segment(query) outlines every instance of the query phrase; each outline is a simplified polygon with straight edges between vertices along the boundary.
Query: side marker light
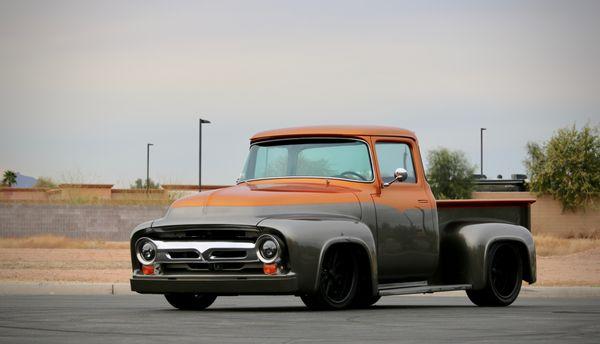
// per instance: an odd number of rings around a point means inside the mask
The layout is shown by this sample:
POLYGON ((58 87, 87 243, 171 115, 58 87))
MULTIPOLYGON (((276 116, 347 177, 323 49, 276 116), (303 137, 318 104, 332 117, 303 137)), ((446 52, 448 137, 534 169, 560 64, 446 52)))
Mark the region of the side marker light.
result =
POLYGON ((264 264, 263 266, 263 270, 264 274, 268 275, 272 275, 277 274, 277 265, 275 264, 264 264))
POLYGON ((145 275, 150 275, 154 274, 155 268, 154 270, 154 265, 143 265, 142 268, 142 273, 145 275))

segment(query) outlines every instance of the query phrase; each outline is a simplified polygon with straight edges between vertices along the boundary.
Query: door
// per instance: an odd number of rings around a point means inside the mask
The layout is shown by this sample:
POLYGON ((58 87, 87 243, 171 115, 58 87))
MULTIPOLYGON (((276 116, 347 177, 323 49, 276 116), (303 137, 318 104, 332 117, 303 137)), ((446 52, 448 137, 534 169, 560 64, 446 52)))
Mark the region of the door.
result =
POLYGON ((438 252, 438 234, 434 226, 435 204, 429 188, 424 179, 422 164, 414 162, 420 160, 416 143, 409 139, 375 138, 373 142, 378 163, 380 181, 381 185, 394 179, 394 171, 398 168, 405 168, 408 173, 408 178, 402 182, 397 181, 386 187, 382 187, 380 193, 373 195, 377 219, 378 256, 379 276, 382 283, 425 280, 431 276, 437 266, 438 252))

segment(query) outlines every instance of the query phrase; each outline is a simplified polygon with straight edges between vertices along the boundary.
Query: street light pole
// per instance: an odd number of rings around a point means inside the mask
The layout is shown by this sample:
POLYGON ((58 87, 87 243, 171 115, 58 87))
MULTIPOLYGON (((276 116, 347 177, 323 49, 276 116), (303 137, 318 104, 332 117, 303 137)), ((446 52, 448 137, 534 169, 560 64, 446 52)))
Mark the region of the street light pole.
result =
POLYGON ((488 129, 484 128, 480 128, 480 174, 482 179, 483 177, 483 131, 488 129))
POLYGON ((202 166, 202 124, 208 124, 212 123, 210 121, 199 118, 199 172, 198 170, 199 175, 198 180, 199 192, 201 192, 201 188, 202 182, 201 184, 202 166))
POLYGON ((146 187, 146 193, 149 194, 150 183, 149 180, 149 152, 150 146, 154 146, 153 145, 152 143, 147 143, 147 170, 146 187))

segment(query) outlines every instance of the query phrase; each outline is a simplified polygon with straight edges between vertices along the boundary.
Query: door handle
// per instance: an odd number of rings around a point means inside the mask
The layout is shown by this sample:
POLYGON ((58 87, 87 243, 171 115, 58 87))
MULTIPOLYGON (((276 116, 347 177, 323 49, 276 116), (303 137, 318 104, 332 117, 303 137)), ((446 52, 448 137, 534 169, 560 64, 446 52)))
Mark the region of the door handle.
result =
POLYGON ((424 204, 429 203, 429 201, 425 199, 420 199, 419 198, 418 203, 422 203, 424 204))

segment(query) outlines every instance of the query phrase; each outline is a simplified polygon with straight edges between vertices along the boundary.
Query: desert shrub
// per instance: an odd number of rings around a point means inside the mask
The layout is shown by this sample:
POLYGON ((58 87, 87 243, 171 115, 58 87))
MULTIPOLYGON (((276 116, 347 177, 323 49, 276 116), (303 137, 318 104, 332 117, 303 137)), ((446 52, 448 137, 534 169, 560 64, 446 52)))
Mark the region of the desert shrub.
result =
POLYGON ((147 183, 146 179, 143 179, 139 178, 135 180, 134 184, 131 184, 130 187, 132 189, 146 189, 148 184, 150 189, 156 189, 160 188, 160 184, 155 182, 151 179, 149 179, 149 183, 147 183))
POLYGON ((452 151, 444 148, 428 151, 428 158, 427 179, 434 194, 437 199, 453 199, 470 198, 474 188, 474 184, 473 175, 475 171, 475 167, 469 163, 464 153, 460 151, 452 151))
POLYGON ((537 194, 549 194, 561 202, 564 210, 576 211, 591 206, 596 207, 600 190, 600 147, 599 126, 592 127, 588 124, 578 131, 575 126, 559 129, 548 142, 541 144, 531 142, 527 144, 527 157, 524 162, 530 176, 530 189, 537 194))
POLYGON ((58 186, 57 185, 52 178, 42 177, 38 177, 37 181, 36 182, 33 187, 40 188, 55 188, 58 186))

